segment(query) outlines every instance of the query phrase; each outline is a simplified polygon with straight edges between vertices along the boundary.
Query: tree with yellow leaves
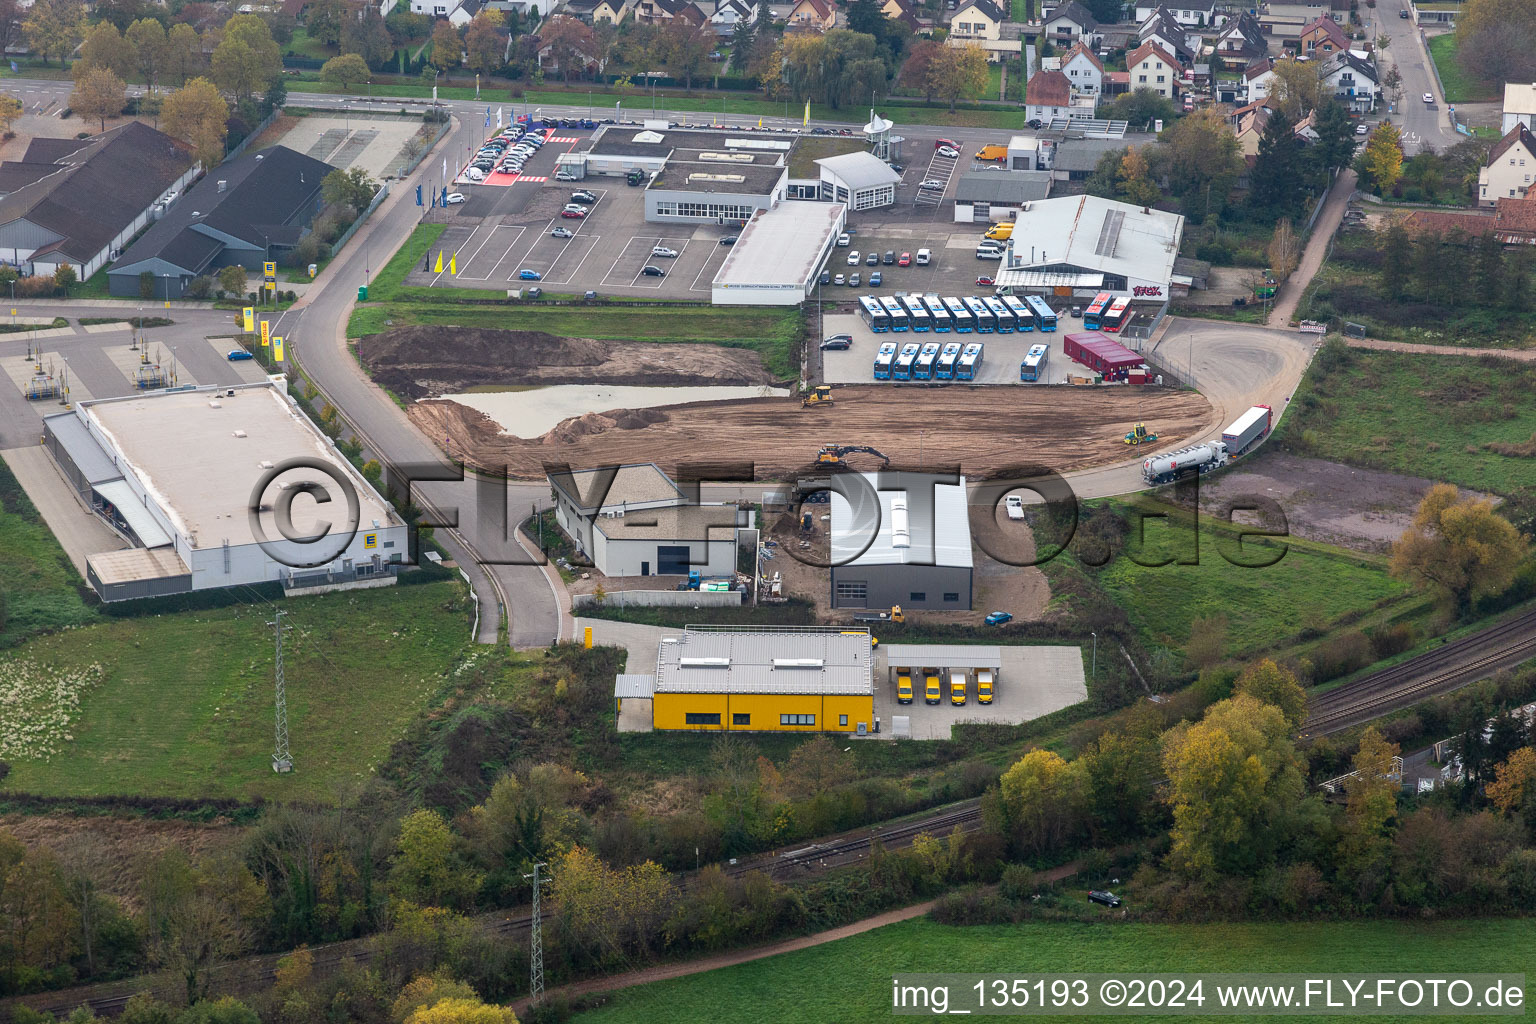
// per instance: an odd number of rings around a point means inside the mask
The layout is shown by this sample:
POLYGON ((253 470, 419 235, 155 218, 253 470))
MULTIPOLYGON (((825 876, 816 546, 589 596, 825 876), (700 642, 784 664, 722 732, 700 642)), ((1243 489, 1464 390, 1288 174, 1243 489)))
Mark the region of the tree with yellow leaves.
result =
POLYGON ((405 1020, 405 1024, 518 1024, 517 1018, 511 1009, 487 1004, 477 999, 449 998, 417 1010, 405 1020))
POLYGON ((1465 613, 1475 599, 1500 593, 1508 587, 1529 549, 1528 539, 1495 511, 1492 499, 1461 496, 1453 484, 1437 484, 1422 498, 1410 527, 1392 547, 1391 573, 1425 587, 1439 588, 1454 601, 1458 613, 1465 613))
POLYGON ((1354 896, 1364 905, 1371 905, 1383 890, 1390 875, 1389 864, 1392 851, 1392 822, 1396 814, 1396 794, 1400 783, 1394 761, 1400 751, 1398 745, 1387 742, 1373 725, 1364 731, 1352 765, 1353 773, 1344 784, 1348 795, 1346 817, 1338 851, 1338 869, 1341 879, 1353 879, 1354 896))
POLYGON ((1263 659, 1243 672, 1234 684, 1234 692, 1247 695, 1279 709, 1294 732, 1304 720, 1306 712, 1306 694, 1293 673, 1279 666, 1272 659, 1263 659))
POLYGON ((1082 772, 1050 750, 1038 749, 1029 752, 1001 775, 1000 796, 1008 817, 1013 840, 1027 853, 1045 853, 1060 849, 1081 817, 1083 786, 1082 772))
POLYGON ((1492 803, 1501 811, 1507 814, 1514 814, 1536 801, 1536 749, 1528 746, 1516 750, 1502 763, 1495 768, 1496 779, 1486 785, 1486 793, 1492 803))
POLYGON ((1380 195, 1391 190, 1402 175, 1403 156, 1400 132, 1390 121, 1383 121, 1371 134, 1358 165, 1364 172, 1376 194, 1380 195))
POLYGON ((671 883, 662 867, 650 861, 618 871, 609 868, 587 850, 578 845, 552 864, 549 895, 567 932, 579 943, 609 951, 638 951, 651 945, 670 910, 673 896, 671 883))

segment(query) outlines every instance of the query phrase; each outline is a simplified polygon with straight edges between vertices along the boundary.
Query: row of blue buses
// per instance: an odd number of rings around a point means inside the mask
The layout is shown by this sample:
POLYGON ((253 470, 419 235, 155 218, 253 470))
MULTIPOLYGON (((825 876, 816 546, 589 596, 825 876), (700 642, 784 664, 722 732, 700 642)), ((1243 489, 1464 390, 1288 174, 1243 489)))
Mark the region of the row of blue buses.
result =
POLYGON ((899 297, 860 297, 860 315, 872 332, 955 333, 1009 333, 1034 331, 1055 332, 1058 324, 1057 314, 1038 296, 966 297, 965 298, 909 295, 899 297))
POLYGON ((883 342, 874 361, 874 376, 876 380, 915 381, 949 380, 968 381, 976 379, 982 360, 984 347, 982 343, 938 342, 917 343, 911 342, 899 346, 894 342, 883 342))
POLYGON ((1036 344, 1031 347, 1021 363, 1020 376, 1021 381, 1028 382, 1039 382, 1042 378, 1049 355, 1049 347, 1044 344, 1036 344))

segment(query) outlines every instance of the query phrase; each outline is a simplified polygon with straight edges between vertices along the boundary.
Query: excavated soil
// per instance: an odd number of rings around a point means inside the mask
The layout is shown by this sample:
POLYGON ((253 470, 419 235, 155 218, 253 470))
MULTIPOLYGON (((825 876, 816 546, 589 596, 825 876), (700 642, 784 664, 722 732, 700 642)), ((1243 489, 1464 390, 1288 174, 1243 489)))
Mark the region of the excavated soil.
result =
POLYGON ((635 343, 561 337, 541 332, 433 326, 407 326, 368 337, 363 347, 365 362, 377 381, 396 393, 415 400, 487 385, 619 384, 645 386, 728 385, 752 386, 774 383, 755 352, 712 345, 635 343))
MULTIPOLYGON (((798 399, 776 398, 697 403, 643 410, 624 410, 573 417, 538 439, 522 439, 503 434, 496 421, 452 401, 413 403, 409 413, 430 438, 452 437, 455 457, 465 452, 472 465, 505 468, 513 477, 540 478, 549 462, 581 466, 653 461, 670 473, 682 462, 752 462, 758 479, 787 479, 808 468, 819 448, 828 444, 869 444, 892 458, 894 466, 907 468, 955 466, 972 475, 1033 463, 1064 471, 1129 460, 1138 454, 1120 440, 1136 420, 1145 420, 1162 434, 1159 450, 1174 448, 1211 425, 1212 410, 1204 398, 1194 393, 1128 387, 1068 388, 909 389, 874 386, 836 388, 836 405, 801 410, 798 399)), ((857 454, 849 461, 857 468, 878 468, 878 462, 857 454)))

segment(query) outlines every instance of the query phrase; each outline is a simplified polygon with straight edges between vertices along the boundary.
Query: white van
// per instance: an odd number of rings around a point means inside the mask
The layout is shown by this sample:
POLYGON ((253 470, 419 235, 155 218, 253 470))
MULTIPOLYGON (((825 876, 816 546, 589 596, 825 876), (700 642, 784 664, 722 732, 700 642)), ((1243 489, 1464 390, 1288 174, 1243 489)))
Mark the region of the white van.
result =
POLYGON ((931 251, 927 248, 921 248, 917 250, 915 261, 917 265, 929 265, 931 258, 931 251))

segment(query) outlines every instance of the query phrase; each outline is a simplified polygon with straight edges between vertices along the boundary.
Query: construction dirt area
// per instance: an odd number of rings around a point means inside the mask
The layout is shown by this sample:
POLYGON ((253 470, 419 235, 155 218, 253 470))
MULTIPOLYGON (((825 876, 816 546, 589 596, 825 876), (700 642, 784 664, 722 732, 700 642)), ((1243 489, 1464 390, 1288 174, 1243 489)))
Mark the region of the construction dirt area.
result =
POLYGON ((1214 425, 1212 409, 1197 393, 1130 387, 1022 389, 848 387, 836 389, 834 405, 801 410, 795 398, 746 399, 587 414, 566 420, 541 437, 527 440, 507 435, 494 420, 455 402, 416 402, 409 413, 429 438, 451 437, 454 454, 482 467, 505 467, 514 478, 543 478, 545 464, 597 465, 652 461, 671 474, 679 463, 707 461, 751 462, 758 480, 786 480, 808 469, 822 445, 855 443, 874 446, 903 468, 958 467, 972 477, 1026 464, 1064 471, 1126 460, 1134 456, 1121 437, 1141 418, 1154 423, 1162 436, 1159 447, 1173 448, 1214 425))

